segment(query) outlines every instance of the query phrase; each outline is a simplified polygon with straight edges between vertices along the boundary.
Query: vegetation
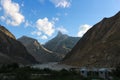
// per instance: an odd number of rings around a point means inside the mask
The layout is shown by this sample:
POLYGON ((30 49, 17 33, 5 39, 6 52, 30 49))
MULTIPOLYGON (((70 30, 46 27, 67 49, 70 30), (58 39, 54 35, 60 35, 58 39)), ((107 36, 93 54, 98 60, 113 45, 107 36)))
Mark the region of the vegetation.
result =
MULTIPOLYGON (((65 70, 65 69, 58 71, 51 70, 46 68, 44 69, 42 69, 32 68, 28 66, 24 66, 20 67, 18 64, 15 63, 11 64, 7 64, 7 65, 5 64, 0 66, 0 80, 94 80, 92 79, 99 80, 105 80, 98 77, 91 77, 91 76, 87 78, 84 77, 80 75, 80 73, 74 70, 65 70)), ((116 77, 112 80, 120 80, 120 66, 118 66, 114 72, 113 70, 114 77, 116 77)))
POLYGON ((114 71, 113 69, 113 75, 115 79, 116 80, 120 80, 120 65, 119 63, 114 71))

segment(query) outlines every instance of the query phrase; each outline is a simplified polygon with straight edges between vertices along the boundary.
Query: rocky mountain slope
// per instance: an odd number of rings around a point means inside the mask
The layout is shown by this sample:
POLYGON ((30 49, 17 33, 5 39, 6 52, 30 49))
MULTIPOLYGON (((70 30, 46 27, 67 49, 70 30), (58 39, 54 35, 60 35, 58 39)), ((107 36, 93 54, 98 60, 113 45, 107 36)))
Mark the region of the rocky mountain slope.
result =
POLYGON ((60 32, 58 32, 57 36, 46 43, 44 46, 45 47, 50 50, 54 52, 59 53, 57 54, 63 57, 72 49, 77 42, 77 40, 78 42, 80 38, 78 37, 71 37, 65 34, 63 34, 60 32))
POLYGON ((13 34, 9 32, 6 28, 0 25, 0 63, 10 63, 11 61, 11 63, 15 62, 25 64, 31 64, 36 63, 36 60, 29 54, 24 46, 18 41, 16 39, 13 34))
POLYGON ((60 61, 61 57, 60 59, 60 56, 59 56, 55 53, 51 51, 50 51, 45 48, 35 39, 25 36, 22 37, 17 40, 19 41, 26 47, 28 51, 37 61, 41 63, 52 62, 60 61))
POLYGON ((120 29, 120 12, 119 12, 114 16, 109 18, 105 18, 101 21, 95 25, 89 30, 87 32, 80 40, 75 46, 72 50, 65 58, 63 61, 63 63, 71 65, 80 66, 98 67, 112 67, 116 66, 116 64, 120 63, 120 31, 119 33, 120 29))

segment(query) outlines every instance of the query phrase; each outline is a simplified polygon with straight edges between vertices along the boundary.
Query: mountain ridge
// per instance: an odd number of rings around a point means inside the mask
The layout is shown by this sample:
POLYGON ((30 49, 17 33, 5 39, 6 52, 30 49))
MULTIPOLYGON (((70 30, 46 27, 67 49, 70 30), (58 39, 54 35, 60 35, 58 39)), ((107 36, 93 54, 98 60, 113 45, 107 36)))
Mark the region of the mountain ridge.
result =
POLYGON ((69 54, 64 58, 63 63, 71 65, 80 66, 87 66, 91 67, 89 66, 96 67, 114 67, 118 64, 120 63, 120 44, 119 46, 120 42, 120 36, 119 32, 120 28, 120 22, 119 24, 120 18, 120 12, 117 13, 117 14, 109 18, 104 18, 103 20, 96 24, 84 34, 84 35, 78 42, 69 54))
POLYGON ((60 58, 61 57, 57 56, 57 54, 43 47, 37 40, 30 37, 24 36, 18 39, 18 41, 19 41, 26 47, 28 51, 38 62, 42 63, 51 62, 55 62, 60 60, 60 58))
MULTIPOLYGON (((24 64, 30 64, 37 63, 34 58, 30 55, 28 53, 26 49, 21 43, 17 41, 12 33, 8 31, 5 27, 1 26, 0 27, 0 46, 1 44, 0 49, 0 55, 3 56, 4 58, 4 60, 7 60, 4 62, 9 63, 9 61, 10 59, 11 61, 10 62, 14 62, 24 64), (9 59, 6 58, 7 57, 4 57, 5 56, 9 57, 9 59)), ((2 59, 0 62, 2 63, 3 61, 2 59)))
POLYGON ((46 43, 45 43, 44 47, 54 52, 59 53, 57 54, 64 57, 69 51, 70 51, 80 38, 81 37, 72 37, 62 33, 62 32, 59 31, 57 35, 52 39, 50 40, 46 43))

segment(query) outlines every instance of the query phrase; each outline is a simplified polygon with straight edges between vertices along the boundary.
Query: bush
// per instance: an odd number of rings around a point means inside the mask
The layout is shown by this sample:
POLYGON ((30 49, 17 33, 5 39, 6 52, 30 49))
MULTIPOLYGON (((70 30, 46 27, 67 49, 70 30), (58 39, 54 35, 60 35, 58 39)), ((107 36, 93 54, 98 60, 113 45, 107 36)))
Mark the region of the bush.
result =
POLYGON ((120 64, 118 64, 116 68, 113 72, 113 76, 120 78, 120 64))

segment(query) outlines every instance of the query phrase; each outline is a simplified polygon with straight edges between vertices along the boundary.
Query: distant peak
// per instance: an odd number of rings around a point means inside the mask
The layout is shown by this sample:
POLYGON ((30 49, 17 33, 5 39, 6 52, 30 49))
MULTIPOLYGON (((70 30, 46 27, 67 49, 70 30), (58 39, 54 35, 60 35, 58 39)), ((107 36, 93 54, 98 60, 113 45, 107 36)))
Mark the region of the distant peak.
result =
POLYGON ((30 38, 30 37, 23 35, 25 36, 20 37, 24 39, 25 38, 30 38))
POLYGON ((36 39, 30 37, 23 35, 25 36, 23 36, 20 38, 18 39, 23 39, 32 40, 36 41, 36 39))
POLYGON ((58 31, 58 35, 63 35, 61 31, 58 31))
POLYGON ((66 34, 64 34, 60 31, 58 31, 58 33, 56 37, 61 37, 64 38, 69 36, 66 34))
POLYGON ((58 37, 63 35, 61 31, 58 31, 57 36, 58 37))
POLYGON ((23 35, 25 36, 22 36, 22 38, 26 38, 28 36, 23 35))

